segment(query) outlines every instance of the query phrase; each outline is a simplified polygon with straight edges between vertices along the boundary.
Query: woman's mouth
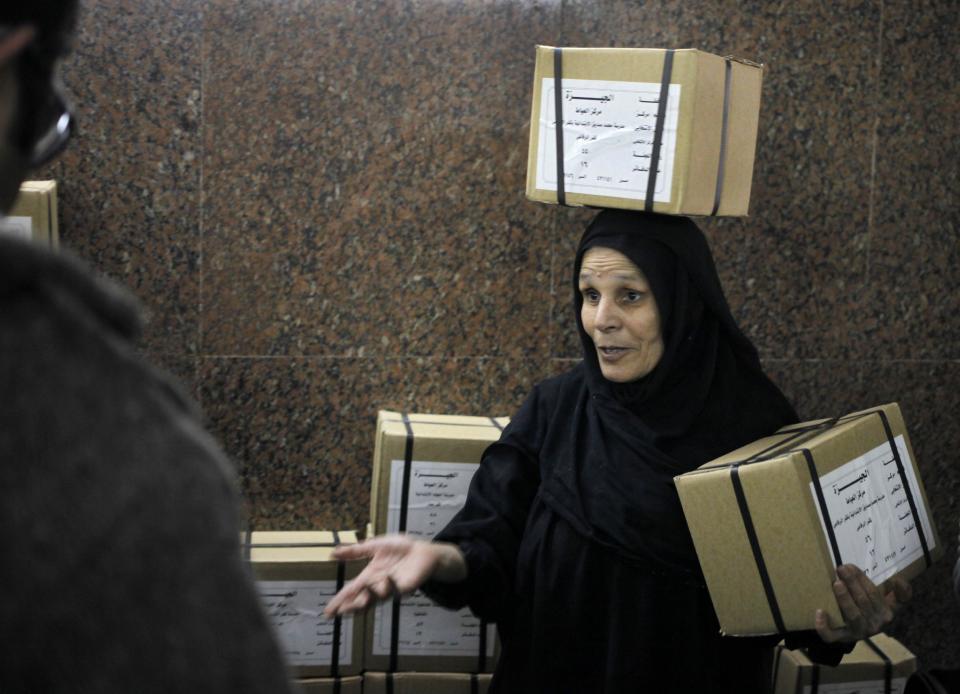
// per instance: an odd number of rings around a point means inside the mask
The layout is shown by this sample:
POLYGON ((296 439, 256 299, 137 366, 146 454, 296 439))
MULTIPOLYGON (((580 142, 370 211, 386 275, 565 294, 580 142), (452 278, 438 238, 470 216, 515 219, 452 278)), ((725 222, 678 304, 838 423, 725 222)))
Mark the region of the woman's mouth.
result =
POLYGON ((627 353, 628 349, 623 347, 604 346, 598 347, 598 351, 603 359, 604 361, 611 362, 617 361, 627 353))

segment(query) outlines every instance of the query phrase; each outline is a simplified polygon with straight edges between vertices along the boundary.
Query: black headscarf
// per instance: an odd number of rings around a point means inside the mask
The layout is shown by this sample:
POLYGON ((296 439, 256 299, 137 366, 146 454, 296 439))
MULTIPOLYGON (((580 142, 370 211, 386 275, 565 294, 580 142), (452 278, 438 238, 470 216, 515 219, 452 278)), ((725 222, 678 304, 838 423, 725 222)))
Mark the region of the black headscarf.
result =
POLYGON ((798 419, 787 399, 762 371, 756 349, 738 327, 725 300, 706 239, 691 219, 616 210, 603 210, 588 226, 578 246, 573 281, 576 320, 584 351, 584 390, 578 402, 562 405, 574 409, 572 426, 551 465, 552 473, 543 483, 543 499, 582 533, 654 571, 699 576, 699 568, 672 479, 742 445, 769 434, 798 419), (630 383, 615 383, 603 378, 593 342, 582 326, 579 275, 584 253, 595 246, 617 250, 638 266, 649 281, 659 311, 664 347, 663 356, 649 375, 630 383))

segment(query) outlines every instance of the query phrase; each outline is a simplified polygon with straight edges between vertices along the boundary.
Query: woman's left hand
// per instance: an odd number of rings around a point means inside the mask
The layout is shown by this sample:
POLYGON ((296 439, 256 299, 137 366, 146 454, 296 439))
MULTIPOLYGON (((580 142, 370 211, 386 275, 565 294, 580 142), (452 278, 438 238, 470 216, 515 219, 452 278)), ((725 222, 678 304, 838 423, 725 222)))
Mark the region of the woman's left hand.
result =
POLYGON ((816 630, 824 642, 856 641, 872 636, 885 628, 903 604, 909 601, 912 595, 910 584, 897 576, 878 586, 855 565, 845 564, 837 568, 837 579, 833 584, 833 589, 845 622, 843 627, 832 627, 825 611, 818 608, 815 617, 816 630))

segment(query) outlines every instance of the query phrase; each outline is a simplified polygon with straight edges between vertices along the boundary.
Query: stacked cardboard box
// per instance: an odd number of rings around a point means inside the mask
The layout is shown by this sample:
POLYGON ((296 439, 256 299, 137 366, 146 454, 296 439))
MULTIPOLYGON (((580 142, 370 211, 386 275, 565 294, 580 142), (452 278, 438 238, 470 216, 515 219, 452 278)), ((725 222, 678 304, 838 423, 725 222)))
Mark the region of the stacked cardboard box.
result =
MULTIPOLYGON (((469 485, 486 447, 498 439, 507 419, 489 417, 417 414, 381 411, 378 415, 371 500, 371 523, 373 534, 404 532, 423 539, 431 539, 464 504, 469 485)), ((365 659, 367 669, 397 672, 403 670, 446 673, 492 671, 497 652, 495 629, 472 615, 467 608, 454 613, 435 605, 425 596, 418 592, 410 596, 380 604, 368 614, 365 659)))
POLYGON ((491 676, 482 674, 437 673, 401 672, 395 673, 367 672, 364 678, 364 694, 422 694, 485 694, 489 687, 491 676))
POLYGON ((845 656, 837 667, 822 666, 810 661, 802 650, 787 650, 782 645, 777 648, 774 664, 773 683, 773 694, 849 694, 855 692, 859 694, 902 694, 909 676, 917 669, 915 656, 896 640, 884 634, 879 634, 871 638, 857 643, 853 651, 845 656))
POLYGON ((634 48, 558 48, 537 45, 527 174, 526 193, 530 199, 542 202, 644 210, 667 214, 743 216, 748 213, 759 117, 762 66, 744 60, 720 57, 694 49, 673 50, 634 48))
POLYGON ((357 563, 338 562, 331 557, 332 549, 339 544, 355 544, 357 540, 355 531, 256 531, 243 536, 244 549, 249 559, 258 590, 287 660, 295 676, 300 678, 339 677, 361 674, 363 667, 363 614, 329 620, 322 615, 323 608, 344 583, 357 575, 362 567, 357 563))
POLYGON ((338 678, 318 678, 300 679, 295 681, 299 694, 363 694, 363 684, 364 678, 360 676, 347 676, 338 678))
POLYGON ((847 562, 858 565, 877 585, 896 574, 910 580, 943 554, 900 409, 895 403, 841 417, 788 426, 773 435, 728 454, 674 480, 723 633, 737 635, 773 633, 814 628, 815 609, 825 609, 834 625, 844 622, 832 590, 836 567, 847 562))
POLYGON ((21 184, 20 192, 7 217, 0 218, 0 234, 8 235, 36 242, 55 250, 59 245, 57 202, 57 181, 49 180, 47 181, 26 181, 21 184))

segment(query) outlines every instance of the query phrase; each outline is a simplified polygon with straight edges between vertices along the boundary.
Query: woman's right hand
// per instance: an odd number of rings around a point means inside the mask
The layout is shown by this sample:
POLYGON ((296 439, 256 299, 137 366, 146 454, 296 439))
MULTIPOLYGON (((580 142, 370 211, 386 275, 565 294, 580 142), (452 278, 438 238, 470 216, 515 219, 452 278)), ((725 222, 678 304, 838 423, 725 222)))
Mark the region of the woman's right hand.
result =
POLYGON ((335 549, 333 555, 336 560, 370 559, 369 563, 358 576, 345 585, 330 601, 324 609, 324 615, 329 618, 363 610, 375 600, 385 600, 394 596, 413 592, 430 578, 451 583, 463 580, 467 572, 465 559, 459 547, 454 544, 429 542, 415 539, 403 534, 394 534, 374 538, 354 545, 341 546, 335 549))

